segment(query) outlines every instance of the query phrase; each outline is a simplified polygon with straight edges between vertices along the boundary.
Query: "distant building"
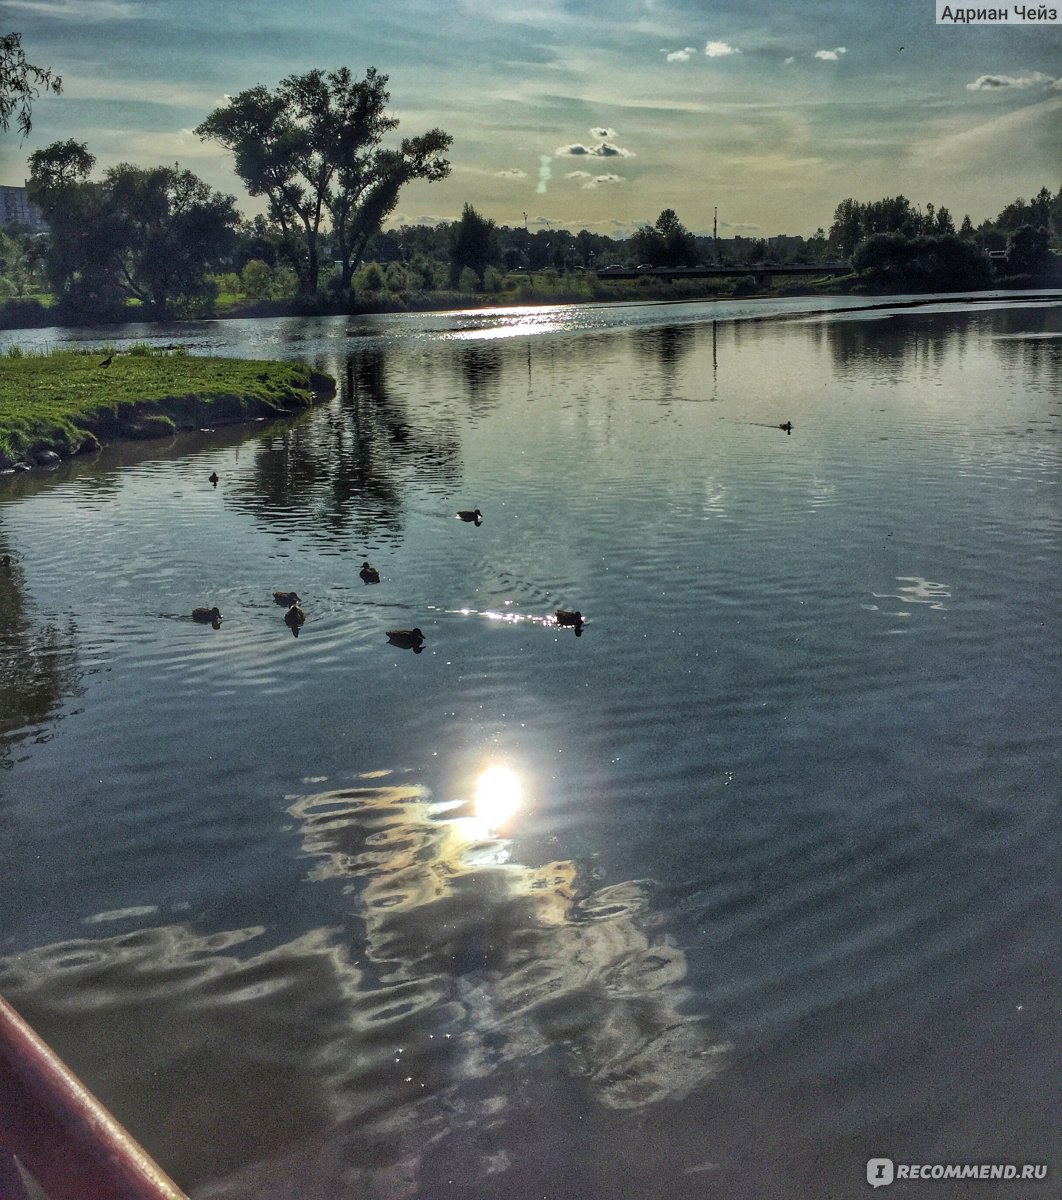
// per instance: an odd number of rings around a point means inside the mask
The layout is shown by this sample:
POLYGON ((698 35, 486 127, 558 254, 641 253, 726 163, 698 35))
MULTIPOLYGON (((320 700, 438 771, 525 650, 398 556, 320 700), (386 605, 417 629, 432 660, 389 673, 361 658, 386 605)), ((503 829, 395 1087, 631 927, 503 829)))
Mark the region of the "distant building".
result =
POLYGON ((46 231, 47 225, 39 209, 29 201, 26 187, 0 185, 0 228, 18 223, 25 225, 38 232, 46 231))

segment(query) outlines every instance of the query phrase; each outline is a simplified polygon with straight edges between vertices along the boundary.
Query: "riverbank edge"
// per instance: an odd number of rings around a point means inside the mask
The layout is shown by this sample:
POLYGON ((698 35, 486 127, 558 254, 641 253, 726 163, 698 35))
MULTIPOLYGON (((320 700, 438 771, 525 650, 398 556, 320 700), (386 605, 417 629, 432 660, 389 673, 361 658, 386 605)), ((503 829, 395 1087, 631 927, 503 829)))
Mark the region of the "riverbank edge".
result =
MULTIPOLYGON (((229 392, 222 395, 195 392, 154 397, 117 404, 102 396, 96 408, 71 408, 66 415, 65 427, 54 426, 48 434, 36 436, 15 454, 3 448, 10 444, 12 431, 0 421, 0 475, 52 467, 66 459, 99 451, 104 446, 118 442, 162 440, 180 433, 290 417, 336 395, 336 379, 307 366, 305 386, 284 386, 274 398, 229 392)), ((290 371, 291 362, 279 362, 267 365, 290 371)), ((17 367, 17 360, 5 364, 5 370, 17 367)))

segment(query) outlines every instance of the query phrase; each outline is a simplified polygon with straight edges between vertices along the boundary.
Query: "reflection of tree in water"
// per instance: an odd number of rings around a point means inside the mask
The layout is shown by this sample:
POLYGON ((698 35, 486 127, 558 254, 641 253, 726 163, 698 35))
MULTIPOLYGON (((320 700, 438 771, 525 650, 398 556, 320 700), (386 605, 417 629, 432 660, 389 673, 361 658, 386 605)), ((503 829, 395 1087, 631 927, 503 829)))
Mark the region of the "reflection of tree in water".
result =
POLYGON ((955 314, 952 320, 938 313, 927 317, 903 314, 881 317, 829 320, 824 323, 827 343, 838 375, 844 376, 854 368, 861 379, 874 378, 896 381, 912 372, 926 374, 939 371, 948 353, 962 352, 971 331, 970 322, 964 314, 955 314))
MULTIPOLYGON (((65 697, 77 694, 80 686, 75 628, 72 621, 64 629, 55 624, 36 624, 27 613, 24 591, 24 576, 17 561, 7 566, 0 565, 0 768, 11 768, 15 746, 28 739, 49 740, 48 726, 54 720, 65 697)), ((10 552, 0 540, 0 558, 10 552)))
POLYGON ((465 342, 457 343, 456 369, 464 385, 464 390, 470 412, 476 415, 483 415, 496 408, 500 400, 500 387, 505 351, 498 343, 489 342, 465 342))
POLYGON ((338 400, 324 409, 311 412, 257 447, 251 479, 234 483, 226 499, 272 525, 295 526, 331 541, 337 534, 356 532, 361 540, 402 531, 405 487, 410 483, 442 479, 452 491, 460 477, 459 460, 460 442, 452 433, 414 427, 387 385, 387 350, 375 350, 349 355, 340 373, 338 400))
POLYGON ((656 361, 667 379, 673 378, 679 363, 695 346, 697 328, 692 325, 670 325, 661 327, 638 330, 631 333, 634 350, 640 357, 656 361))

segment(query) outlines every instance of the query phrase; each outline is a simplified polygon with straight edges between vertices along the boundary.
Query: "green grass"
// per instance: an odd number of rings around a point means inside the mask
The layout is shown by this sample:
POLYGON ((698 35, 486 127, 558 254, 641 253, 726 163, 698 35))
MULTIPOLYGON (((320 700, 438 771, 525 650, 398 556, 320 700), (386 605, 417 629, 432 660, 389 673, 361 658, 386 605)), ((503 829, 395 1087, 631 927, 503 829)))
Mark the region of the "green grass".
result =
POLYGON ((303 364, 190 356, 182 347, 167 353, 138 343, 127 352, 115 353, 109 369, 98 365, 113 350, 105 346, 89 353, 64 350, 44 352, 24 351, 14 345, 0 361, 0 464, 9 465, 43 450, 53 450, 63 456, 113 440, 162 436, 180 429, 190 429, 287 414, 312 404, 316 393, 334 392, 334 381, 303 364))

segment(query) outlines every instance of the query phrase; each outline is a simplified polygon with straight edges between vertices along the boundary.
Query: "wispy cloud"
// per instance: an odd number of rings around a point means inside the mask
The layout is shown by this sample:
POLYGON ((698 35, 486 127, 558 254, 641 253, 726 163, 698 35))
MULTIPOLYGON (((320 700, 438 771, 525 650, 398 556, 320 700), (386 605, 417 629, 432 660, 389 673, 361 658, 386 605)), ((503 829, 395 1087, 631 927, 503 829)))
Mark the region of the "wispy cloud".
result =
POLYGON ((1062 79, 1056 79, 1039 71, 1034 71, 1015 76, 1000 74, 985 74, 965 86, 969 91, 989 91, 1011 89, 1025 89, 1044 86, 1062 90, 1062 79))
POLYGON ((795 62, 795 56, 790 56, 786 57, 783 61, 784 65, 788 65, 795 62))
POLYGON ((660 51, 665 54, 667 62, 688 62, 696 50, 692 47, 685 47, 678 50, 669 51, 665 48, 660 51))
POLYGON ((704 53, 711 58, 717 58, 726 57, 741 53, 741 51, 735 47, 724 41, 713 40, 707 42, 704 53))
POLYGON ((583 190, 593 190, 602 185, 624 182, 624 177, 613 173, 597 175, 584 171, 574 171, 565 174, 565 178, 572 180, 582 180, 581 186, 583 190))
POLYGON ((570 157, 579 158, 583 157, 600 158, 628 158, 635 157, 634 152, 607 142, 603 141, 591 146, 580 143, 576 143, 558 147, 554 154, 559 157, 570 157))
POLYGON ((616 131, 607 127, 595 127, 589 131, 592 136, 600 140, 616 138, 617 134, 616 131))
POLYGON ((146 15, 142 4, 128 0, 7 0, 4 7, 54 19, 84 22, 98 22, 112 20, 122 20, 146 15))
POLYGON ((819 50, 815 52, 814 57, 819 60, 832 62, 839 61, 840 57, 847 53, 846 47, 838 47, 831 50, 819 50))
POLYGON ((495 172, 496 177, 502 179, 521 180, 527 178, 527 172, 519 168, 510 168, 495 172))

